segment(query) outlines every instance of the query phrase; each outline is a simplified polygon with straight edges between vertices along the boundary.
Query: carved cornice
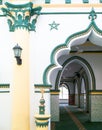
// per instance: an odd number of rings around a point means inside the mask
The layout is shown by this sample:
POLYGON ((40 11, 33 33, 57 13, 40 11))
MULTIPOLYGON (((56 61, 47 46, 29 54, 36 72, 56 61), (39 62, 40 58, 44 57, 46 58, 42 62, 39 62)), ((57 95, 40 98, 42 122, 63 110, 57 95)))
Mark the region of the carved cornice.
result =
POLYGON ((37 18, 40 14, 40 10, 41 12, 42 7, 38 6, 38 7, 33 8, 33 3, 30 2, 25 4, 15 5, 7 2, 5 3, 6 7, 5 8, 3 7, 2 9, 3 13, 7 16, 8 20, 9 30, 11 31, 15 31, 15 29, 25 29, 29 31, 35 31, 35 25, 37 21, 37 18))

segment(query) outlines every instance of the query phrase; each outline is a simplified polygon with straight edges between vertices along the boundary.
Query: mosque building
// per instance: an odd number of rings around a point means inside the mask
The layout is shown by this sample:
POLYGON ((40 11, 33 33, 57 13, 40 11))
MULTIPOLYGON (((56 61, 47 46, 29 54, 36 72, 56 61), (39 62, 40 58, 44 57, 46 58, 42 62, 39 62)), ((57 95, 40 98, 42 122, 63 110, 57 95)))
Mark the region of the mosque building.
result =
POLYGON ((89 114, 89 120, 92 122, 102 122, 102 88, 101 84, 102 76, 102 0, 0 0, 0 37, 1 41, 0 46, 0 59, 4 61, 0 62, 0 101, 1 105, 0 110, 0 130, 51 130, 51 122, 58 122, 60 119, 59 100, 59 96, 63 90, 60 88, 65 88, 67 93, 67 101, 69 105, 75 105, 77 106, 89 114))

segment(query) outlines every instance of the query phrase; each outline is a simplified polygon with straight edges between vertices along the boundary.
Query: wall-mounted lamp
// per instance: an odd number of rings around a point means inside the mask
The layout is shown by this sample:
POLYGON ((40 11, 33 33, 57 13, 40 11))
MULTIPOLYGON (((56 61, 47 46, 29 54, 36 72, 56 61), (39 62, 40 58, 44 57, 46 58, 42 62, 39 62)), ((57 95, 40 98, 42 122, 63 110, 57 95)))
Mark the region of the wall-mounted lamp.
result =
POLYGON ((19 65, 23 64, 22 63, 21 55, 22 49, 18 44, 14 47, 13 46, 14 54, 14 55, 17 61, 18 66, 19 65))

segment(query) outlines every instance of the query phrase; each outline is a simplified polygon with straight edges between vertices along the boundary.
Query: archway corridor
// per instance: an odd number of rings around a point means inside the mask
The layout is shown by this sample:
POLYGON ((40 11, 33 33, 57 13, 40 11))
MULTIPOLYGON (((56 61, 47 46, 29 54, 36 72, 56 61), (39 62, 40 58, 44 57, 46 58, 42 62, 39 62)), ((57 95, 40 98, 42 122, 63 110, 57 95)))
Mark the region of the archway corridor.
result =
MULTIPOLYGON (((101 130, 102 128, 102 122, 91 122, 90 118, 91 114, 90 109, 90 104, 89 91, 92 87, 93 83, 95 86, 94 79, 94 74, 91 67, 85 59, 79 56, 73 56, 64 62, 62 72, 61 70, 59 78, 57 78, 59 88, 58 89, 62 88, 66 88, 67 96, 67 101, 64 100, 63 99, 61 103, 59 98, 59 102, 59 121, 53 122, 51 124, 51 130, 90 130, 101 130)), ((64 96, 65 95, 61 96, 64 97, 64 96)))
POLYGON ((102 122, 90 122, 89 119, 89 114, 84 112, 83 110, 74 105, 60 104, 60 121, 58 122, 52 122, 51 125, 51 130, 101 130, 102 128, 102 122))

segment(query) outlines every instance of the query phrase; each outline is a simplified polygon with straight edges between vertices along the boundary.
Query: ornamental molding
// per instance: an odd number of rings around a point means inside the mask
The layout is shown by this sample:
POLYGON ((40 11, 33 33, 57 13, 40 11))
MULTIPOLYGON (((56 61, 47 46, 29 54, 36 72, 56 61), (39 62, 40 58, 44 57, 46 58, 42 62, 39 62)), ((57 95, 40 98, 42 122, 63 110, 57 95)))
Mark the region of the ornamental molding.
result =
POLYGON ((88 18, 90 21, 89 25, 88 26, 85 30, 81 30, 80 32, 76 32, 67 37, 64 43, 60 44, 53 49, 51 55, 50 59, 50 63, 46 68, 43 74, 43 83, 46 84, 52 84, 56 83, 57 78, 57 74, 61 72, 62 70, 63 66, 64 65, 60 64, 58 60, 61 55, 66 55, 70 54, 71 50, 71 46, 72 46, 76 45, 77 42, 78 45, 83 44, 88 40, 86 39, 89 39, 91 43, 101 46, 102 46, 101 44, 102 38, 102 31, 97 25, 95 21, 97 18, 97 14, 94 9, 93 7, 92 10, 87 14, 89 14, 88 18), (53 74, 53 77, 54 75, 53 80, 51 79, 53 74), (98 41, 95 40, 99 39, 98 40, 98 41), (77 41, 78 39, 78 43, 77 41))
POLYGON ((6 6, 1 8, 1 9, 4 15, 7 16, 8 26, 9 24, 9 29, 12 33, 13 32, 17 29, 19 28, 20 29, 25 29, 29 31, 35 31, 36 26, 35 25, 37 21, 38 16, 40 15, 40 10, 41 12, 42 7, 40 6, 33 8, 33 3, 29 2, 30 3, 16 5, 6 2, 5 5, 6 6))

